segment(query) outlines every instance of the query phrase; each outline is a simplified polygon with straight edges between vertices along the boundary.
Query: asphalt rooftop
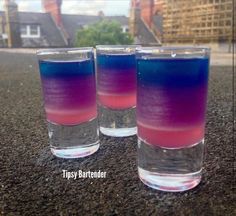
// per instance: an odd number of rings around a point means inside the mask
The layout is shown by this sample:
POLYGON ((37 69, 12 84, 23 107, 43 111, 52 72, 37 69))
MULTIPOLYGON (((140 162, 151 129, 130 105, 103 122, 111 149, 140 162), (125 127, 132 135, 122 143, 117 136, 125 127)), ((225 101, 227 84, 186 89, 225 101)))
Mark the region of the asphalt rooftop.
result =
POLYGON ((125 138, 114 138, 100 135, 101 145, 100 150, 92 156, 81 159, 67 160, 54 157, 49 150, 47 132, 43 107, 37 61, 34 54, 28 54, 0 52, 0 187, 0 215, 195 215, 236 215, 235 204, 235 198, 233 190, 233 132, 232 73, 232 67, 215 66, 211 68, 209 87, 209 96, 206 131, 206 154, 204 162, 203 178, 199 186, 189 191, 180 193, 169 193, 157 191, 147 187, 139 179, 137 173, 136 158, 137 136, 125 138), (100 170, 106 172, 106 178, 97 179, 83 178, 85 179, 68 180, 63 178, 63 170, 74 171, 82 170, 87 171, 96 171, 100 170))

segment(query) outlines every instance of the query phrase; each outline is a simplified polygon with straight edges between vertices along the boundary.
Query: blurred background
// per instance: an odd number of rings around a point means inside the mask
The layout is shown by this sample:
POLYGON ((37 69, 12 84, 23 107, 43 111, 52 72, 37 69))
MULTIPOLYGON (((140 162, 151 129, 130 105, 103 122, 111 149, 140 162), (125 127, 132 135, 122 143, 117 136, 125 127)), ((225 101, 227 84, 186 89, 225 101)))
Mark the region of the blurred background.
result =
POLYGON ((59 47, 92 46, 99 44, 125 44, 158 45, 207 45, 211 47, 213 51, 228 53, 232 52, 233 48, 233 30, 235 31, 235 24, 233 27, 233 9, 236 11, 235 5, 232 0, 85 0, 33 0, 29 1, 17 0, 0 0, 0 48, 26 48, 59 47))

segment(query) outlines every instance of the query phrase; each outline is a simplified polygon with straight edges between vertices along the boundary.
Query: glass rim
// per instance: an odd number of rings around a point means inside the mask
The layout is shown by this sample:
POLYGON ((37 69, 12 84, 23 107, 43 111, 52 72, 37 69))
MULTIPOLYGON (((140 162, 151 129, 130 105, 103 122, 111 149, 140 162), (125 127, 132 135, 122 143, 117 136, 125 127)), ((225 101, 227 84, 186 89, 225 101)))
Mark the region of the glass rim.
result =
POLYGON ((142 46, 140 45, 96 45, 96 49, 103 51, 110 50, 120 50, 128 48, 132 48, 137 49, 135 48, 142 46))
MULTIPOLYGON (((164 52, 168 52, 166 53, 173 51, 179 52, 188 51, 191 53, 195 53, 195 52, 199 53, 199 50, 202 53, 209 53, 211 50, 211 48, 206 46, 157 46, 145 47, 141 46, 136 48, 136 52, 142 54, 160 54, 164 52)), ((186 54, 188 54, 187 52, 186 54)))
POLYGON ((75 48, 58 48, 44 49, 40 49, 36 51, 36 55, 38 56, 49 55, 55 55, 66 54, 64 53, 68 54, 85 53, 93 52, 94 48, 92 47, 79 47, 75 48))

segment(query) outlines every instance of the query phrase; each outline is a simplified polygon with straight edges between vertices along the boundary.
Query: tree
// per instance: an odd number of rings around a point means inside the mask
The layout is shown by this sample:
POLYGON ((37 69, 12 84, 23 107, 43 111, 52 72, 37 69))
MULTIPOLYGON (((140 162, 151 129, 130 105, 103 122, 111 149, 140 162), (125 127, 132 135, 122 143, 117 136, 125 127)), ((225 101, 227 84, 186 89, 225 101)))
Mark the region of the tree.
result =
POLYGON ((81 29, 77 31, 76 44, 76 46, 81 46, 79 47, 86 46, 91 46, 95 47, 97 45, 127 45, 132 44, 134 40, 133 39, 130 34, 126 33, 123 33, 122 30, 121 26, 118 22, 112 21, 102 20, 102 21, 92 24, 85 28, 81 29))

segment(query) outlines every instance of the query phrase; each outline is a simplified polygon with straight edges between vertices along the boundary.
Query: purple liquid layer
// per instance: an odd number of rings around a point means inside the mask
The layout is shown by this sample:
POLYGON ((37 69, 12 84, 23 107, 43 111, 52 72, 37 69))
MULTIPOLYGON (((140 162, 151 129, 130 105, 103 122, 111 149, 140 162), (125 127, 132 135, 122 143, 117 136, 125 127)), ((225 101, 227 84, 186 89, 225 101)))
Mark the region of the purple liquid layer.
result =
POLYGON ((90 76, 79 77, 59 78, 53 78, 55 77, 46 78, 42 77, 43 88, 44 96, 45 108, 52 109, 61 109, 66 110, 66 109, 70 110, 77 109, 86 109, 86 108, 94 105, 96 101, 96 97, 94 93, 96 90, 94 82, 94 78, 91 74, 90 76))
POLYGON ((179 88, 181 89, 173 88, 175 89, 161 87, 143 86, 138 86, 139 97, 138 102, 139 106, 138 111, 138 121, 142 122, 151 126, 155 127, 157 126, 163 128, 184 128, 203 124, 205 121, 205 110, 207 98, 207 85, 202 85, 197 87, 179 88))
POLYGON ((103 93, 119 95, 134 93, 136 90, 136 79, 135 68, 130 68, 132 69, 118 69, 120 70, 112 69, 101 69, 99 70, 98 87, 98 91, 103 93))
POLYGON ((107 107, 114 109, 125 109, 130 108, 136 106, 136 75, 135 58, 135 54, 98 54, 97 57, 98 82, 98 99, 100 104, 107 107))

